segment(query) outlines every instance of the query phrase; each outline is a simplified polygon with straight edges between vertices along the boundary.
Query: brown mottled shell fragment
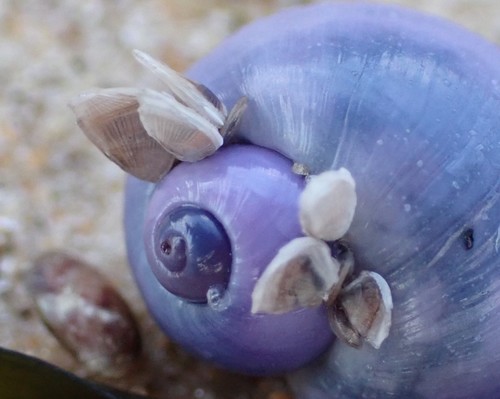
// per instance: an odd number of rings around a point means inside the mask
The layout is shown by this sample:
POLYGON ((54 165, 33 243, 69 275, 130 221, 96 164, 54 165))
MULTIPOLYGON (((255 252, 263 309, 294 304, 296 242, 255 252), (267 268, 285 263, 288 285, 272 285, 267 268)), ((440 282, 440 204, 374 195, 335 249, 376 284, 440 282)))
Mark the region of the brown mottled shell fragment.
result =
POLYGON ((49 252, 36 259, 33 268, 27 277, 27 286, 35 301, 37 309, 46 325, 63 346, 68 350, 92 372, 108 376, 116 376, 122 374, 140 352, 141 340, 137 324, 127 304, 113 286, 99 272, 80 260, 61 252, 49 252))

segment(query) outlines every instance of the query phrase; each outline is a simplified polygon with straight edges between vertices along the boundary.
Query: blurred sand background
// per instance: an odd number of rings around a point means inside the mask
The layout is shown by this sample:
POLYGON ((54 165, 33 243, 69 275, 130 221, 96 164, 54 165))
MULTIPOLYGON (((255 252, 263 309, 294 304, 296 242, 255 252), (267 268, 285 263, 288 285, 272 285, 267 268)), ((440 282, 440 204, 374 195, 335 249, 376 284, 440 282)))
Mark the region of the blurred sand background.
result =
MULTIPOLYGON (((107 381, 123 388, 156 394, 169 398, 253 398, 284 399, 290 397, 280 381, 250 379, 224 374, 198 363, 171 346, 150 320, 131 279, 126 262, 121 221, 124 173, 97 151, 76 127, 72 114, 66 105, 70 97, 90 87, 132 86, 147 75, 130 56, 131 49, 139 48, 167 62, 177 70, 182 70, 201 57, 241 25, 289 6, 311 2, 287 0, 232 1, 228 0, 197 1, 193 0, 87 0, 0 0, 0 346, 16 349, 40 357, 85 376, 89 373, 63 349, 42 324, 22 284, 23 275, 30 270, 34 257, 47 250, 63 249, 88 261, 110 277, 132 307, 146 338, 144 356, 137 364, 133 376, 107 381), (222 382, 233 382, 228 394, 217 386, 222 382)), ((385 2, 403 5, 449 18, 500 44, 500 2, 495 0, 401 0, 385 2)))

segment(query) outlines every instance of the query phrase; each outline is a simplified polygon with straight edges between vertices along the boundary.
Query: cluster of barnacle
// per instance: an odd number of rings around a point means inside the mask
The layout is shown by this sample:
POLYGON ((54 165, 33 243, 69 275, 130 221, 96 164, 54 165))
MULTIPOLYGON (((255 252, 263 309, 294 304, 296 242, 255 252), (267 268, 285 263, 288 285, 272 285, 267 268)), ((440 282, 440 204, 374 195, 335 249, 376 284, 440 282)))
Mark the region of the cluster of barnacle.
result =
MULTIPOLYGON (((166 90, 128 89, 91 90, 71 103, 81 128, 105 154, 137 179, 128 179, 125 198, 125 229, 130 265, 145 300, 156 320, 169 336, 193 352, 232 370, 257 374, 284 373, 311 363, 291 375, 289 382, 300 398, 361 397, 498 397, 498 366, 498 275, 499 231, 498 50, 469 34, 437 20, 394 8, 372 5, 320 5, 298 8, 253 25, 222 45, 216 56, 195 66, 190 72, 204 81, 219 65, 218 75, 209 79, 229 103, 244 94, 249 96, 247 112, 244 97, 228 115, 218 98, 203 86, 185 79, 139 51, 135 56, 164 82, 166 90), (195 280, 205 278, 196 258, 188 266, 196 271, 184 279, 175 262, 164 264, 152 247, 171 258, 185 249, 176 226, 163 228, 188 202, 199 220, 212 211, 210 222, 220 221, 233 245, 231 280, 222 292, 228 306, 215 306, 208 297, 205 284, 194 301, 170 291, 160 279, 174 277, 189 292, 195 280), (380 275, 370 272, 353 273, 355 254, 358 258, 357 268, 370 267, 388 278, 401 311, 393 313, 390 287, 380 275), (366 347, 356 350, 333 342, 326 315, 335 334, 355 348, 366 342, 377 348, 392 330, 379 352, 366 347), (253 145, 218 147, 243 137, 253 145), (235 199, 233 188, 251 176, 256 183, 244 185, 235 199), (340 169, 309 176, 307 170, 320 171, 339 165, 350 169, 340 169), (234 81, 219 79, 230 70, 234 81), (283 96, 284 89, 296 96, 291 100, 283 96)), ((207 242, 205 235, 189 241, 190 248, 207 242)))
MULTIPOLYGON (((324 172, 318 175, 309 175, 305 167, 294 165, 295 172, 306 174, 307 184, 299 200, 299 218, 305 237, 296 238, 280 249, 260 278, 252 294, 252 313, 280 314, 304 307, 318 306, 325 302, 328 306, 331 328, 341 339, 353 346, 360 346, 364 339, 377 349, 388 334, 391 321, 392 301, 389 286, 378 273, 364 271, 354 280, 352 255, 342 262, 332 256, 327 242, 334 243, 344 236, 353 220, 356 204, 355 182, 349 171, 344 168, 324 172)), ((229 113, 219 98, 202 84, 189 80, 143 52, 135 50, 133 54, 138 61, 157 76, 166 88, 162 91, 133 88, 94 89, 77 97, 71 104, 80 127, 90 140, 109 158, 127 172, 142 180, 157 182, 170 171, 177 161, 196 162, 216 152, 223 145, 231 144, 232 135, 243 115, 247 105, 246 96, 239 99, 229 113)))
POLYGON ((215 152, 230 136, 246 107, 246 99, 242 98, 228 113, 223 103, 205 86, 185 79, 176 72, 141 51, 136 50, 133 54, 140 63, 152 71, 165 85, 165 90, 159 91, 149 89, 125 88, 94 89, 78 96, 70 104, 77 118, 77 123, 90 140, 109 158, 128 173, 142 180, 157 182, 171 169, 176 161, 195 162, 215 152))
MULTIPOLYGON (((355 182, 349 171, 343 168, 310 176, 305 165, 293 164, 293 172, 305 176, 307 183, 299 199, 299 219, 305 236, 293 239, 281 248, 260 277, 252 293, 252 314, 279 314, 305 307, 327 306, 330 325, 336 335, 351 346, 359 347, 364 340, 377 349, 388 335, 391 322, 392 299, 389 286, 378 273, 363 271, 354 279, 354 259, 351 250, 340 241, 349 228, 354 216, 356 204, 355 182)), ((247 97, 242 97, 228 113, 221 100, 205 86, 185 78, 145 53, 134 51, 136 59, 158 76, 165 85, 165 91, 129 88, 96 89, 79 95, 70 105, 77 117, 78 124, 85 134, 104 154, 128 173, 142 180, 158 183, 179 161, 195 162, 213 154, 222 146, 233 143, 232 136, 247 106, 247 97)), ((126 303, 105 278, 83 262, 64 253, 50 252, 38 258, 27 282, 42 319, 62 345, 91 371, 111 376, 124 370, 140 351, 141 343, 137 325, 126 303)), ((58 373, 60 380, 70 380, 69 388, 80 392, 90 391, 98 395, 107 394, 106 389, 88 384, 40 362, 3 350, 0 356, 10 368, 14 362, 30 365, 29 369, 39 374, 58 373)))

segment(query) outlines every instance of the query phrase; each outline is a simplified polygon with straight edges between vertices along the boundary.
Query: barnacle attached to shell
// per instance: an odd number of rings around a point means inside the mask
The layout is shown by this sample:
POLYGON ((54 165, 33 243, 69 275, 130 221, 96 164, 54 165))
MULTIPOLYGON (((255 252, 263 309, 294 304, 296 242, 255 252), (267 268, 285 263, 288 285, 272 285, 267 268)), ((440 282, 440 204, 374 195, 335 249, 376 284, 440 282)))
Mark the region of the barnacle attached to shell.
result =
POLYGON ((361 346, 363 340, 367 342, 377 350, 388 335, 391 323, 391 313, 393 305, 390 289, 387 283, 378 273, 362 271, 358 278, 352 281, 339 292, 339 296, 328 309, 330 324, 337 337, 343 340, 351 346, 356 347, 361 346))
MULTIPOLYGON (((126 181, 125 224, 129 261, 149 309, 166 333, 187 349, 232 370, 255 374, 279 373, 307 365, 289 378, 299 398, 412 397, 494 397, 500 388, 496 372, 500 363, 498 264, 500 117, 498 48, 451 24, 396 7, 368 4, 323 4, 294 8, 241 29, 188 71, 189 80, 163 71, 163 66, 140 55, 155 73, 167 77, 169 117, 163 119, 164 95, 145 92, 147 113, 145 123, 141 118, 141 94, 135 95, 134 122, 170 156, 200 161, 176 163, 155 174, 154 185, 132 177, 126 181), (167 290, 156 278, 152 234, 169 212, 188 203, 202 207, 223 226, 231 245, 231 272, 226 288, 208 287, 206 303, 186 300, 167 290), (220 111, 220 101, 238 106, 220 121, 204 114, 205 99, 220 111), (161 123, 181 126, 180 115, 187 115, 187 134, 167 134, 161 123), (333 345, 332 327, 340 338, 333 345), (195 92, 194 104, 186 97, 195 92)), ((88 113, 76 111, 80 124, 99 132, 88 113)), ((130 146, 122 145, 126 152, 143 154, 130 146)))
MULTIPOLYGON (((243 95, 228 114, 221 100, 205 86, 185 78, 145 53, 136 50, 134 54, 137 60, 156 75, 166 87, 164 91, 125 89, 112 91, 117 97, 126 93, 135 106, 127 115, 128 124, 123 124, 119 106, 111 100, 112 112, 98 118, 110 106, 100 90, 85 94, 71 104, 81 128, 112 160, 127 157, 118 165, 141 179, 158 182, 145 215, 144 239, 149 267, 158 283, 178 300, 190 302, 190 306, 208 305, 215 311, 238 306, 233 291, 250 284, 241 308, 245 319, 260 320, 265 316, 305 317, 296 311, 306 308, 318 308, 318 316, 326 323, 325 304, 332 313, 347 317, 334 317, 333 330, 336 334, 359 333, 359 338, 373 344, 372 336, 378 336, 377 346, 387 337, 391 316, 391 307, 367 307, 363 297, 350 299, 349 308, 360 306, 374 320, 382 313, 385 324, 357 322, 355 312, 343 312, 345 303, 337 303, 348 296, 343 287, 353 268, 352 257, 341 262, 332 255, 331 245, 347 233, 353 219, 357 201, 354 178, 347 169, 330 170, 316 175, 310 175, 306 166, 298 168, 299 163, 285 164, 276 153, 264 153, 256 146, 234 146, 235 152, 218 153, 218 159, 235 159, 225 168, 211 157, 224 144, 233 144, 234 134, 248 104, 247 98, 243 95), (277 208, 276 233, 269 227, 258 239, 270 241, 266 251, 258 244, 261 260, 241 262, 242 231, 256 229, 252 212, 261 213, 276 199, 277 208), (144 140, 158 144, 166 153, 145 161, 154 165, 156 173, 150 179, 135 173, 136 169, 127 167, 138 160, 134 137, 138 132, 144 140), (189 162, 169 173, 173 163, 172 159, 189 162), (241 263, 252 263, 251 273, 239 271, 241 263), (117 141, 124 145, 114 147, 117 153, 110 156, 109 143, 117 141), (241 202, 236 211, 225 209, 226 203, 230 205, 241 202), (215 171, 208 181, 205 175, 207 170, 215 171), (234 223, 239 223, 240 234, 234 232, 234 223), (299 225, 306 238, 295 231, 299 225), (286 223, 282 220, 292 214, 292 220, 286 223), (95 108, 96 100, 103 106, 100 110, 95 108), (99 123, 104 118, 108 124, 99 123)), ((327 339, 325 334, 325 341, 319 339, 307 356, 314 357, 327 339)), ((268 334, 281 335, 280 330, 272 323, 268 334)), ((256 370, 260 365, 249 365, 248 370, 256 370)), ((341 337, 344 342, 353 343, 346 337, 341 337)), ((261 351, 274 352, 262 346, 261 351)), ((188 342, 187 346, 194 347, 196 343, 188 342)), ((375 283, 375 291, 382 289, 375 283)))
POLYGON ((309 177, 307 186, 301 195, 299 201, 299 216, 301 224, 305 233, 323 240, 330 241, 334 241, 339 239, 345 235, 351 224, 353 219, 357 201, 356 196, 354 179, 349 171, 343 167, 342 169, 326 171, 318 175, 313 175, 309 177))
POLYGON ((122 88, 100 89, 90 90, 77 96, 69 104, 76 116, 78 125, 86 135, 101 151, 126 172, 142 180, 157 182, 171 169, 176 159, 182 161, 195 162, 212 154, 223 144, 223 136, 230 136, 232 131, 237 125, 246 107, 246 100, 243 96, 228 114, 224 104, 206 87, 188 80, 167 66, 141 51, 135 50, 134 55, 137 60, 157 76, 165 85, 165 90, 159 91, 148 89, 122 88))
POLYGON ((331 255, 328 245, 323 241, 310 237, 300 237, 291 241, 279 249, 278 253, 273 259, 259 279, 252 293, 252 313, 273 313, 277 314, 291 311, 299 307, 320 305, 327 297, 333 286, 338 283, 340 266, 338 262, 331 255))
POLYGON ((306 306, 318 306, 322 301, 326 302, 332 331, 344 342, 355 347, 361 346, 363 339, 377 349, 388 335, 391 323, 392 303, 391 291, 383 277, 376 273, 364 271, 353 280, 352 276, 354 261, 353 255, 348 248, 344 248, 342 263, 334 257, 328 245, 323 240, 333 242, 343 237, 347 232, 353 219, 357 202, 354 179, 348 170, 342 168, 338 170, 327 171, 315 176, 308 176, 308 182, 299 198, 299 217, 302 229, 309 236, 295 239, 282 247, 259 279, 252 294, 252 313, 279 313, 286 312, 306 306), (346 282, 350 282, 348 286, 342 287, 346 282))
POLYGON ((169 153, 154 139, 147 133, 140 121, 138 110, 139 106, 138 96, 140 91, 132 88, 120 89, 110 88, 112 89, 97 89, 83 93, 71 101, 70 106, 75 114, 79 126, 92 143, 97 147, 112 161, 124 170, 141 179, 149 181, 158 181, 172 166, 176 158, 169 153))

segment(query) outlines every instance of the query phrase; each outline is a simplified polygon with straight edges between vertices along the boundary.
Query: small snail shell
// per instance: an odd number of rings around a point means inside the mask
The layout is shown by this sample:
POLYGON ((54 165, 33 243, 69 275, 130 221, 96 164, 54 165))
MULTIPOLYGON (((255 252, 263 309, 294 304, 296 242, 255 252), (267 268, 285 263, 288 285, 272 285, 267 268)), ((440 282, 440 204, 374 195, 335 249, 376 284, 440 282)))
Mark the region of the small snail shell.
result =
MULTIPOLYGON (((258 278, 280 248, 292 239, 301 235, 301 228, 297 217, 287 217, 298 214, 298 197, 304 185, 304 178, 293 173, 291 161, 270 150, 248 145, 231 145, 218 151, 210 157, 196 163, 183 163, 177 166, 154 187, 133 177, 128 181, 126 195, 126 223, 129 258, 138 284, 154 317, 169 336, 191 351, 233 370, 254 374, 278 373, 297 368, 321 354, 333 340, 324 307, 305 308, 279 315, 252 314, 252 290, 258 278), (166 217, 188 203, 205 210, 223 226, 231 246, 230 278, 205 283, 207 276, 205 262, 183 263, 181 273, 164 272, 167 263, 155 251, 167 237, 160 233, 166 217), (195 290, 202 294, 197 297, 192 296, 195 290), (168 284, 178 287, 175 293, 168 284), (169 281, 163 282, 159 274, 169 281)), ((177 230, 190 248, 199 248, 207 237, 191 226, 189 235, 177 230)), ((218 256, 221 245, 211 245, 211 257, 218 256)), ((192 250, 186 251, 191 257, 192 250)))
MULTIPOLYGON (((500 53, 496 47, 447 22, 394 7, 375 5, 322 4, 288 10, 243 28, 189 70, 187 76, 207 87, 229 107, 244 96, 249 104, 231 138, 278 153, 297 165, 294 170, 314 174, 345 168, 354 176, 357 200, 355 214, 344 238, 354 257, 355 269, 371 270, 384 278, 392 292, 392 324, 388 337, 377 350, 365 345, 357 350, 337 340, 319 360, 289 378, 300 399, 409 397, 448 398, 494 397, 499 391, 500 342, 498 309, 500 305, 500 177, 500 53)), ((157 186, 130 177, 127 185, 125 222, 129 260, 151 311, 160 324, 191 349, 238 371, 265 372, 266 367, 257 365, 260 355, 271 373, 308 357, 302 352, 313 337, 323 342, 312 349, 315 358, 318 349, 329 341, 320 320, 323 306, 277 315, 250 315, 250 296, 259 272, 251 276, 232 272, 226 293, 231 300, 223 311, 184 301, 172 303, 169 293, 159 288, 146 256, 148 237, 144 219, 154 220, 152 203, 162 203, 161 192, 169 193, 167 182, 174 172, 178 181, 189 169, 182 164, 174 168, 157 186), (292 338, 267 333, 272 321, 302 335, 293 350, 281 345, 292 338), (191 331, 190 323, 201 327, 191 331), (190 329, 183 337, 181 329, 190 329)), ((221 198, 232 203, 217 218, 243 217, 237 231, 246 237, 238 249, 258 254, 263 243, 277 247, 265 255, 268 263, 284 244, 301 235, 296 205, 285 205, 280 217, 265 202, 252 209, 250 220, 239 206, 242 196, 221 198), (261 234, 262 225, 277 228, 280 218, 296 227, 286 229, 290 235, 276 243, 261 234)), ((229 155, 234 152, 229 145, 205 160, 212 166, 209 172, 229 169, 229 155)), ((245 172, 240 179, 247 187, 260 187, 261 180, 254 180, 245 172)), ((216 180, 221 194, 229 187, 220 175, 216 180)), ((183 188, 200 192, 200 186, 192 183, 183 188)), ((223 223, 229 236, 236 237, 227 224, 223 223)), ((261 267, 249 261, 248 268, 261 267)))

